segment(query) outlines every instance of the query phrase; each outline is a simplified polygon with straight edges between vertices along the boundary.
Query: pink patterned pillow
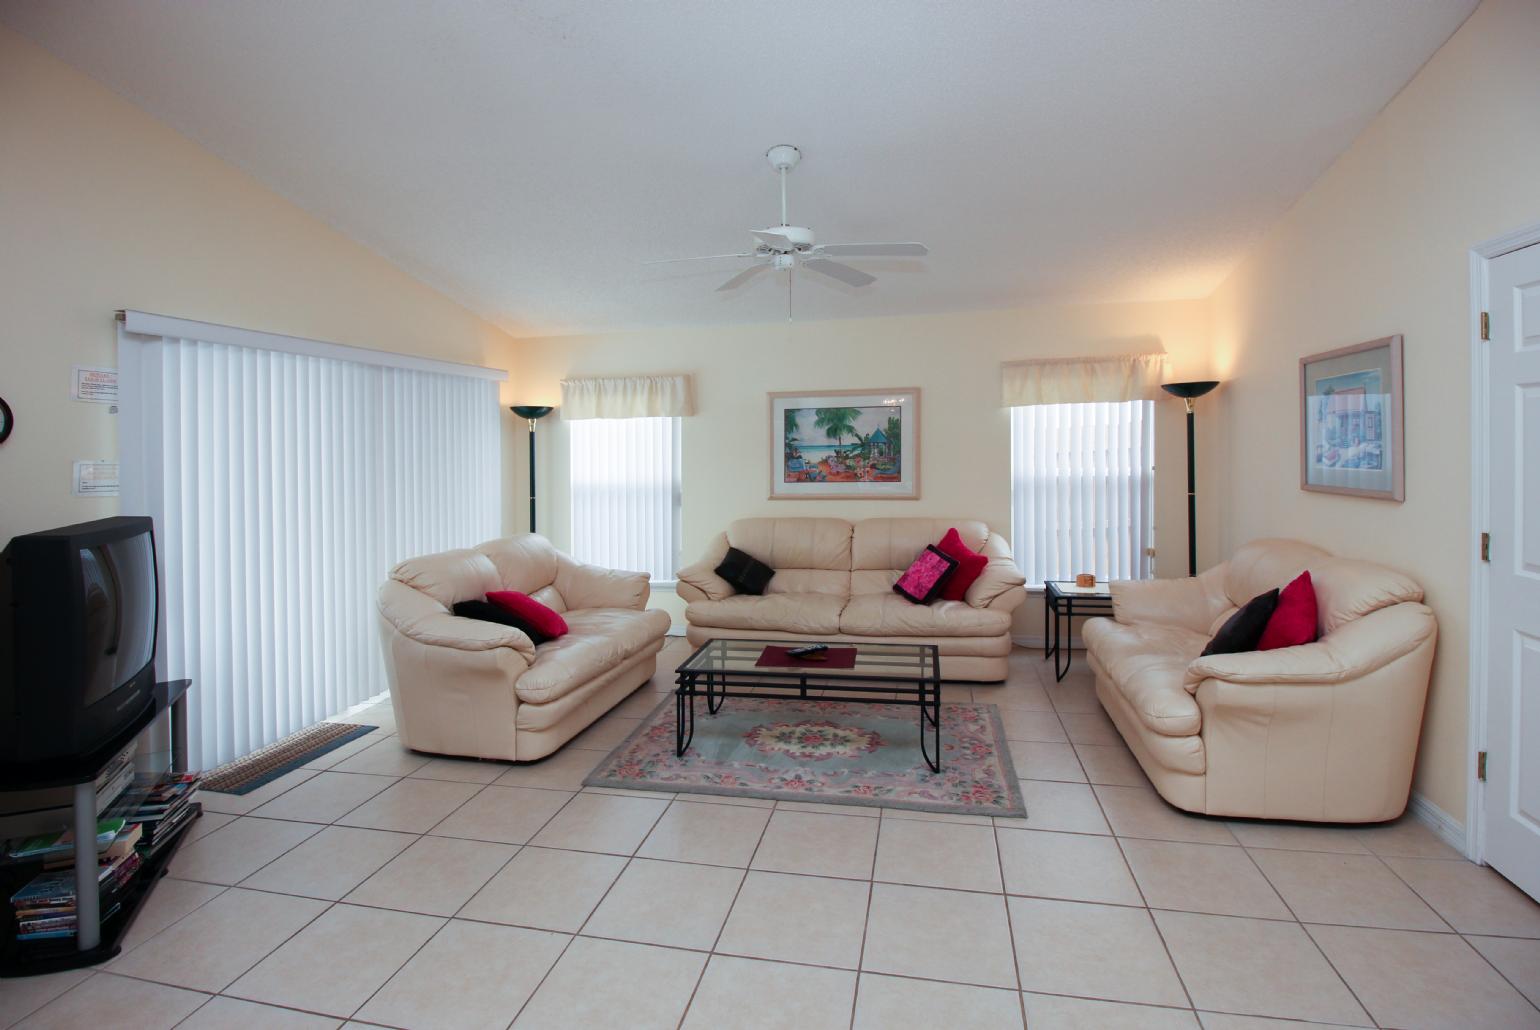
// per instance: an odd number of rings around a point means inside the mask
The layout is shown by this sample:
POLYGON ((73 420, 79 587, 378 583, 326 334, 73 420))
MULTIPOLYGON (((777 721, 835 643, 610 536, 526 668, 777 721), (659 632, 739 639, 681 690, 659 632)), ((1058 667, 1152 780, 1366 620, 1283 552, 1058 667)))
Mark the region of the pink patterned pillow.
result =
POLYGON ((916 604, 930 604, 937 598, 946 579, 957 567, 958 561, 943 552, 934 545, 928 545, 894 585, 893 589, 916 604))

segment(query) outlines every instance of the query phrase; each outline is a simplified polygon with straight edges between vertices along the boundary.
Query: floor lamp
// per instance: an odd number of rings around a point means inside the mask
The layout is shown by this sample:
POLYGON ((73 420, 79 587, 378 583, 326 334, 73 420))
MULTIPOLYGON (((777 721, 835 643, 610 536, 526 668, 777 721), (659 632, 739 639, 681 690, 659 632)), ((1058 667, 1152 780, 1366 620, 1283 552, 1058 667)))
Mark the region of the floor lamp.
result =
POLYGON ((1206 394, 1219 385, 1219 381, 1194 381, 1190 382, 1163 384, 1163 389, 1169 393, 1184 400, 1186 411, 1188 528, 1188 554, 1189 576, 1197 576, 1195 469, 1194 415, 1193 400, 1206 394))
POLYGON ((530 507, 529 528, 531 533, 536 532, 536 443, 535 436, 537 420, 547 415, 553 410, 553 406, 516 405, 509 408, 514 414, 527 420, 529 435, 529 503, 530 507))

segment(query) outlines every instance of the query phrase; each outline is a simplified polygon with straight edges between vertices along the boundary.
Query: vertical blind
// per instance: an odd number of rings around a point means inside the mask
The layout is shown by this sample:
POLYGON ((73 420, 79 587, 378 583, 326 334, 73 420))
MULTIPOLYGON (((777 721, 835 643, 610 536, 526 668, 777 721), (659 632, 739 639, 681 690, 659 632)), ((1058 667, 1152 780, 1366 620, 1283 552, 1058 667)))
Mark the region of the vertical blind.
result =
POLYGON ((578 560, 612 568, 646 572, 655 583, 674 580, 680 553, 681 474, 680 417, 648 417, 644 418, 585 418, 567 422, 570 431, 572 554, 578 560))
POLYGON ((1147 399, 1122 402, 1043 404, 1011 407, 1012 473, 1012 535, 1016 560, 1031 586, 1040 586, 1044 581, 1072 579, 1077 573, 1094 572, 1100 580, 1142 578, 1152 575, 1153 515, 1153 403, 1147 399))
POLYGON ((120 345, 124 411, 123 508, 154 517, 162 576, 161 674, 191 680, 189 723, 192 758, 206 768, 242 755, 383 691, 386 685, 375 623, 375 593, 393 564, 408 557, 477 543, 495 535, 499 526, 500 458, 497 385, 489 379, 183 338, 130 337, 120 345))

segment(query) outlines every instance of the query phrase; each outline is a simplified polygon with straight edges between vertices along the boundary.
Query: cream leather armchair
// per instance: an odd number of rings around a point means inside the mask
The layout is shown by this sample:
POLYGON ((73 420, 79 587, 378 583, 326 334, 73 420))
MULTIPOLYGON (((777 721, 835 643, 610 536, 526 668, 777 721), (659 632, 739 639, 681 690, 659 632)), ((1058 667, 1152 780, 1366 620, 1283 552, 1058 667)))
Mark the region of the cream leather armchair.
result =
POLYGON ((652 677, 670 620, 665 612, 646 609, 650 589, 646 574, 610 570, 576 562, 536 534, 525 535, 409 560, 395 567, 378 594, 379 625, 397 730, 404 746, 424 752, 521 761, 541 758, 553 752, 652 677), (562 613, 571 632, 537 647, 522 631, 499 624, 453 616, 452 605, 503 589, 519 590, 562 613))
POLYGON ((737 519, 709 545, 702 559, 678 572, 677 594, 687 602, 688 640, 696 647, 712 638, 937 644, 944 680, 992 682, 1006 679, 1012 613, 1025 599, 1024 580, 1005 539, 980 521, 921 518, 874 518, 854 522, 830 518, 791 517, 737 519), (926 545, 938 543, 949 528, 956 528, 966 546, 988 556, 988 564, 962 600, 916 605, 892 591, 893 585, 926 545), (776 569, 764 596, 740 595, 714 572, 732 545, 776 569))
POLYGON ((1399 572, 1366 562, 1340 558, 1297 540, 1259 540, 1241 547, 1233 558, 1195 578, 1112 583, 1114 618, 1089 620, 1083 632, 1097 696, 1161 796, 1180 809, 1218 815, 1335 822, 1376 822, 1398 817, 1407 804, 1437 634, 1436 622, 1417 584, 1399 572), (1318 597, 1320 638, 1311 644, 1268 651, 1200 657, 1202 648, 1238 605, 1308 569, 1318 597))

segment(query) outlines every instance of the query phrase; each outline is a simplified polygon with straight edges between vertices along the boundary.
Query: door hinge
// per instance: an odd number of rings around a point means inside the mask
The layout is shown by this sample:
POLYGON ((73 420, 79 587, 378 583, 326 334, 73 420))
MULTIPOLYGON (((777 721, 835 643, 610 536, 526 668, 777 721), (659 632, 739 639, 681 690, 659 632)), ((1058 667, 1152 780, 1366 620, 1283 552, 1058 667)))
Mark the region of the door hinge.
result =
POLYGON ((1484 341, 1490 340, 1490 318, 1488 312, 1482 311, 1480 314, 1480 339, 1484 341))
POLYGON ((1490 562, 1490 550, 1491 538, 1489 532, 1483 532, 1480 536, 1480 560, 1484 562, 1490 562))
POLYGON ((1485 781, 1487 777, 1486 773, 1487 763, 1487 751, 1479 751, 1477 757, 1477 778, 1481 781, 1485 781))

